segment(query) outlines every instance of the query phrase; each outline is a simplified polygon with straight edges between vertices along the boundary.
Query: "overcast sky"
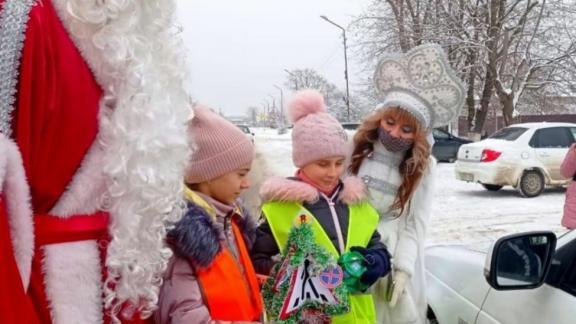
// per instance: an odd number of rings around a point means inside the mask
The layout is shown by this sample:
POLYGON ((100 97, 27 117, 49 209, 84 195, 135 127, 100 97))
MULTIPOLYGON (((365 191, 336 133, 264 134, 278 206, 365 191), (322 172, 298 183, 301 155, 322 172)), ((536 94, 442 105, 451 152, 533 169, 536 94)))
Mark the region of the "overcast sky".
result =
MULTIPOLYGON (((318 17, 324 15, 345 28, 368 4, 368 0, 177 0, 180 20, 184 28, 183 37, 188 50, 192 80, 191 89, 194 99, 216 109, 221 109, 225 115, 242 115, 248 106, 262 106, 265 100, 271 101, 270 95, 279 98, 279 91, 274 85, 282 86, 286 98, 290 92, 283 86, 287 75, 284 69, 311 68, 316 70, 331 82, 344 90, 344 63, 341 30, 318 17)), ((353 52, 349 50, 349 69, 351 86, 360 81, 354 79, 360 68, 355 60, 353 52)), ((350 46, 354 41, 352 33, 347 33, 350 46)))

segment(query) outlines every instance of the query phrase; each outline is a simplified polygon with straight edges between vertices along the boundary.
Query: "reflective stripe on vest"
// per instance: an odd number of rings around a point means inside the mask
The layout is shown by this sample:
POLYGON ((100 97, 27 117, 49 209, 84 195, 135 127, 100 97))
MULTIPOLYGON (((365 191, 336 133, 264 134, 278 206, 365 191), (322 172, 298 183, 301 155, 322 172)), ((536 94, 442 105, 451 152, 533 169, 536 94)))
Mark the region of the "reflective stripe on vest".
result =
POLYGON ((259 291, 259 287, 254 269, 251 262, 242 234, 235 221, 232 221, 232 227, 239 254, 239 260, 237 261, 232 254, 229 249, 223 246, 209 267, 201 269, 196 269, 196 274, 203 293, 204 300, 210 312, 210 316, 214 320, 229 321, 260 321, 263 310, 262 301, 259 291))
MULTIPOLYGON (((307 215, 312 222, 311 225, 315 235, 315 240, 317 244, 322 246, 337 259, 339 254, 336 248, 322 227, 314 216, 305 208, 301 204, 292 202, 268 202, 263 205, 262 210, 271 230, 280 251, 284 252, 289 232, 293 225, 296 218, 303 214, 307 215)), ((377 227, 379 217, 376 211, 367 203, 349 205, 349 223, 345 248, 348 252, 350 247, 357 246, 366 247, 377 227)), ((332 323, 336 323, 371 324, 376 322, 376 318, 373 300, 371 294, 356 294, 350 296, 351 311, 345 315, 332 317, 332 323)))

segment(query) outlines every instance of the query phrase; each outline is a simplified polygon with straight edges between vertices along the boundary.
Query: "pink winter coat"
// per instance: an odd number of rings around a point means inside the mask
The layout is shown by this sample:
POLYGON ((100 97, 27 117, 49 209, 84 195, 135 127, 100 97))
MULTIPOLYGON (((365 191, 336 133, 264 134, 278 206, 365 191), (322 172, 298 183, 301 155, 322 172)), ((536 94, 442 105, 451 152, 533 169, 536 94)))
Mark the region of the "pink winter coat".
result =
MULTIPOLYGON (((564 208, 564 214, 562 220, 562 225, 570 229, 576 229, 576 181, 572 181, 569 186, 566 192, 566 198, 564 208)), ((563 177, 569 178, 573 178, 576 173, 576 144, 573 144, 568 151, 561 166, 560 171, 563 177)))

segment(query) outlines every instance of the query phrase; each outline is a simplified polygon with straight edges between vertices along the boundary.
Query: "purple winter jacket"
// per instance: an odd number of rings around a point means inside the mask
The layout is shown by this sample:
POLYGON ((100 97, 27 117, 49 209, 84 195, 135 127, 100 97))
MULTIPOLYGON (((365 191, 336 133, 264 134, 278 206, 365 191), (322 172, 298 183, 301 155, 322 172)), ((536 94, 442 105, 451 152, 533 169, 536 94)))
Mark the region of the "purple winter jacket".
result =
MULTIPOLYGON (((566 196, 564 208, 564 214, 562 220, 562 225, 569 229, 576 229, 576 181, 573 180, 570 184, 566 192, 566 196)), ((560 168, 560 171, 563 177, 569 178, 573 178, 576 174, 576 144, 573 144, 568 151, 560 168)))
MULTIPOLYGON (((189 202, 187 212, 167 235, 172 249, 174 253, 164 274, 163 283, 159 295, 158 308, 154 314, 154 323, 159 324, 225 324, 233 322, 213 320, 207 307, 199 283, 190 263, 206 266, 210 264, 220 250, 220 245, 227 245, 232 252, 238 249, 230 243, 235 241, 230 226, 225 227, 223 222, 230 221, 231 213, 225 214, 215 207, 216 217, 215 221, 206 210, 192 202, 189 202)), ((239 225, 247 245, 250 248, 254 240, 256 225, 246 212, 242 212, 242 217, 239 225)), ((215 203, 212 199, 202 196, 213 208, 215 203)))

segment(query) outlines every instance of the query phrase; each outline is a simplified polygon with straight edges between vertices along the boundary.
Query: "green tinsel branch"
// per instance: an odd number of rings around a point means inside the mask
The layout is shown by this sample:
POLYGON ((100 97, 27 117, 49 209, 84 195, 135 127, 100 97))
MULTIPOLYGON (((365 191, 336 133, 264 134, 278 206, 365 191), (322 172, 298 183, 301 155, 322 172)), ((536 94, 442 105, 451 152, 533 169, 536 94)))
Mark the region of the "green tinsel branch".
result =
POLYGON ((278 319, 281 310, 290 288, 290 280, 293 272, 298 266, 303 265, 306 257, 309 256, 314 260, 315 265, 310 274, 312 276, 316 276, 329 265, 337 265, 332 255, 327 252, 325 248, 317 244, 314 239, 314 233, 309 223, 304 222, 301 224, 293 227, 290 231, 283 255, 290 258, 287 271, 289 278, 278 287, 278 291, 274 290, 276 276, 281 267, 281 263, 275 265, 268 280, 264 284, 262 290, 262 294, 268 316, 268 320, 273 323, 286 324, 297 324, 302 315, 303 309, 319 309, 325 314, 331 316, 340 315, 349 311, 349 304, 348 289, 343 283, 334 289, 334 293, 335 297, 339 303, 336 305, 329 305, 316 302, 310 302, 290 316, 290 318, 283 320, 278 319))

